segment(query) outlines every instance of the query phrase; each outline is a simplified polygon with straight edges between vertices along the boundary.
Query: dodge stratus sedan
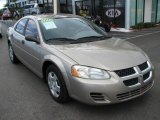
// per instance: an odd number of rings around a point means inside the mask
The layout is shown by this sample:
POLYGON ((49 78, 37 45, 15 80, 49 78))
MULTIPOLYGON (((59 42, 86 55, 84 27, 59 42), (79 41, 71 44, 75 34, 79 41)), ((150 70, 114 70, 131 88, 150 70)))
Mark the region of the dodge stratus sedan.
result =
POLYGON ((148 56, 139 48, 133 44, 121 39, 108 36, 106 32, 101 28, 100 28, 93 23, 79 16, 67 15, 39 15, 37 16, 27 16, 22 18, 12 27, 8 28, 8 46, 9 56, 12 63, 17 63, 19 60, 41 78, 45 79, 48 84, 49 91, 54 100, 61 103, 67 102, 70 97, 87 104, 96 105, 111 104, 126 101, 140 96, 149 91, 153 84, 154 68, 148 56))

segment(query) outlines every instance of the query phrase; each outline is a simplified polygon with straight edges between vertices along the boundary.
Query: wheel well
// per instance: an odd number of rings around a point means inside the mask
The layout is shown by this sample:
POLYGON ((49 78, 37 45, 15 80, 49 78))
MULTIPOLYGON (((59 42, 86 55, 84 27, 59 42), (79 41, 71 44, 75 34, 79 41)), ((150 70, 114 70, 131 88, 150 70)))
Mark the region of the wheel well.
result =
MULTIPOLYGON (((61 71, 57 65, 53 62, 49 61, 45 61, 42 68, 43 74, 43 78, 45 82, 47 82, 46 77, 46 72, 47 68, 51 65, 54 65, 61 73, 61 71)), ((68 95, 68 90, 66 85, 67 93, 68 95)), ((64 80, 65 86, 66 84, 64 80)), ((63 78, 63 75, 62 76, 63 78)))
POLYGON ((43 65, 43 69, 42 67, 43 73, 43 79, 46 80, 46 71, 49 66, 52 65, 56 66, 58 68, 57 65, 56 65, 52 62, 50 61, 46 61, 43 65))

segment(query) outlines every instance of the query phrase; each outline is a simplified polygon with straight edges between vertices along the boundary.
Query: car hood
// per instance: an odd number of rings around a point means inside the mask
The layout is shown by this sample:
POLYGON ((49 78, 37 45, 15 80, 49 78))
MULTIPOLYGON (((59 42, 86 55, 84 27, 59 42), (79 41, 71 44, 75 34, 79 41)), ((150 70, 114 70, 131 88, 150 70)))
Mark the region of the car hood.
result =
POLYGON ((77 44, 59 45, 55 45, 56 49, 60 51, 64 54, 66 55, 79 64, 82 65, 90 66, 103 69, 110 70, 110 71, 123 69, 131 67, 136 66, 148 60, 145 54, 142 50, 131 43, 127 42, 127 41, 116 38, 111 38, 109 39, 94 42, 90 42, 77 44))

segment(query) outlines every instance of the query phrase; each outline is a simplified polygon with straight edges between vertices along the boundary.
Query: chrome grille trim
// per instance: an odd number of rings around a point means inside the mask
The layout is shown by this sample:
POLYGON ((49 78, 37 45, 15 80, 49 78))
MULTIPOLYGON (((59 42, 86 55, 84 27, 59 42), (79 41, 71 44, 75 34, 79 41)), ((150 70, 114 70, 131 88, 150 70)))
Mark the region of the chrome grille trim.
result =
POLYGON ((137 77, 132 79, 126 80, 123 81, 123 82, 126 86, 130 86, 134 85, 138 83, 138 78, 137 77))
MULTIPOLYGON (((133 74, 128 74, 130 75, 124 76, 122 77, 117 74, 117 71, 114 72, 119 76, 122 81, 123 81, 124 85, 130 87, 140 86, 140 85, 149 81, 152 77, 152 68, 149 62, 147 61, 143 63, 134 67, 131 68, 135 71, 133 74), (138 83, 135 82, 135 84, 130 84, 132 85, 126 84, 124 82, 125 81, 130 80, 134 80, 132 79, 138 79, 138 83), (151 74, 149 75, 150 76, 144 79, 143 78, 144 76, 145 78, 147 73, 151 74), (141 67, 141 68, 138 66, 142 65, 140 66, 144 65, 142 66, 147 66, 147 68, 145 67, 141 67)), ((128 69, 124 69, 122 70, 126 70, 128 69)))
POLYGON ((139 65, 138 66, 141 71, 143 71, 149 67, 147 62, 145 62, 139 65))
POLYGON ((118 100, 122 101, 135 97, 143 94, 149 90, 153 85, 154 82, 152 81, 150 82, 144 86, 138 89, 134 90, 133 90, 129 92, 118 94, 116 96, 118 100))
POLYGON ((145 81, 144 79, 144 83, 148 82, 152 77, 153 76, 153 72, 151 71, 150 70, 149 76, 145 81))
POLYGON ((134 69, 135 68, 125 68, 127 69, 118 70, 114 72, 120 77, 123 77, 131 75, 136 73, 134 69))

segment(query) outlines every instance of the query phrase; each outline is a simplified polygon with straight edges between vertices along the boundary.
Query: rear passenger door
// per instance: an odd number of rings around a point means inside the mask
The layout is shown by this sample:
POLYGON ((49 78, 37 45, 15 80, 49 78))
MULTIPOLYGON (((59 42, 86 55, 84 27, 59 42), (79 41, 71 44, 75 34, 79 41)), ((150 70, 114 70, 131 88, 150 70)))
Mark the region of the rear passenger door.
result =
POLYGON ((15 53, 18 57, 18 58, 22 59, 21 55, 22 56, 23 55, 22 40, 26 39, 25 38, 24 36, 24 32, 26 25, 26 24, 28 20, 28 19, 25 18, 25 19, 20 20, 16 25, 12 34, 11 37, 13 49, 15 53))

